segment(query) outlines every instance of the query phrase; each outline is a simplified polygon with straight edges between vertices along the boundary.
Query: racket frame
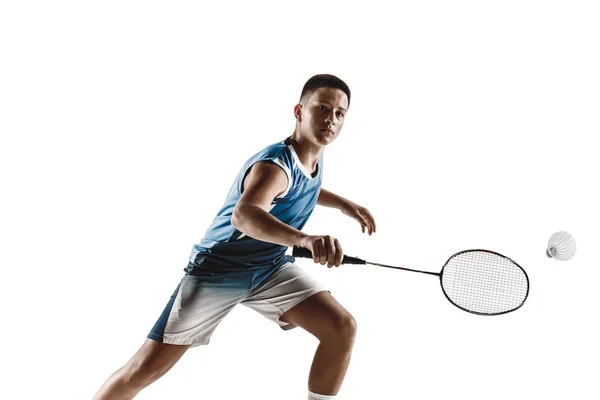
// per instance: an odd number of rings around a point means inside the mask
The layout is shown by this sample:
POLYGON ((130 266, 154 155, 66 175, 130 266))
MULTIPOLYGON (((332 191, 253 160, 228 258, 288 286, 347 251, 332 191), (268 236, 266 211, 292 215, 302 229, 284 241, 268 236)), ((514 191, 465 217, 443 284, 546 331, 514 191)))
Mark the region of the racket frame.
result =
MULTIPOLYGON (((483 249, 471 249, 457 252, 448 259, 440 271, 439 276, 440 285, 445 296, 451 304, 460 309, 469 313, 478 315, 487 316, 492 316, 506 314, 514 311, 522 307, 528 297, 530 288, 530 283, 529 278, 526 272, 520 265, 510 258, 499 253, 494 251, 483 249), (458 305, 450 299, 443 286, 443 277, 444 269, 452 259, 461 254, 470 252, 483 252, 492 254, 503 258, 507 260, 519 268, 523 274, 525 278, 527 285, 527 290, 525 295, 519 306, 516 307, 509 310, 496 313, 484 313, 471 310, 465 308, 458 305)), ((423 270, 418 272, 424 272, 423 270)))

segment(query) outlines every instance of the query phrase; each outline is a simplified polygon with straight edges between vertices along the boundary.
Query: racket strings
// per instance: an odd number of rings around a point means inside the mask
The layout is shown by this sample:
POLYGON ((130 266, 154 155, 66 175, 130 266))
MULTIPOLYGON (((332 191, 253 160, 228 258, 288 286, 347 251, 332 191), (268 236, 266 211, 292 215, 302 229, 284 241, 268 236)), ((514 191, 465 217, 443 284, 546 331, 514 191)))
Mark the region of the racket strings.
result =
POLYGON ((442 277, 442 287, 447 296, 454 304, 471 312, 482 314, 498 314, 513 310, 521 306, 526 299, 529 287, 527 276, 521 268, 509 259, 494 253, 483 251, 469 251, 458 254, 449 260, 444 267, 442 277))

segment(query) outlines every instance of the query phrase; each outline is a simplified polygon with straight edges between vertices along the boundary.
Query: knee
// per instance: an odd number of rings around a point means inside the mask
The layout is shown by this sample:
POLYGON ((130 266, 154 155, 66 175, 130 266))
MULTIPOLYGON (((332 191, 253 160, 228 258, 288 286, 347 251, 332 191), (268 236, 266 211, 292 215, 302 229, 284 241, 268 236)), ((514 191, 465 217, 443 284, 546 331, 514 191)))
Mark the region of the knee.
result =
POLYGON ((355 319, 351 314, 347 314, 342 325, 342 332, 343 330, 345 336, 352 339, 352 341, 353 341, 356 335, 357 329, 357 323, 355 319))
POLYGON ((357 329, 357 325, 356 321, 352 315, 348 313, 343 313, 335 317, 332 322, 332 327, 330 330, 330 338, 334 339, 338 342, 352 344, 356 335, 357 329))

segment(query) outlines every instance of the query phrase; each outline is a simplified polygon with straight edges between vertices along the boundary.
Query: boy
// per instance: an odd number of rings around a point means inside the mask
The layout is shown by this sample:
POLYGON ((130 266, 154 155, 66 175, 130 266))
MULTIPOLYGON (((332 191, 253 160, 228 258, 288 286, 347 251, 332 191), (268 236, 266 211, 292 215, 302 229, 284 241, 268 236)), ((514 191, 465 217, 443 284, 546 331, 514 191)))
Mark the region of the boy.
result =
POLYGON ((350 90, 343 81, 332 75, 323 74, 311 77, 303 88, 299 104, 294 107, 296 126, 292 136, 257 153, 246 162, 231 188, 224 205, 200 242, 194 246, 185 275, 144 343, 132 359, 110 377, 95 396, 95 400, 118 399, 131 399, 144 388, 165 374, 190 347, 208 344, 212 333, 218 324, 235 305, 241 303, 256 310, 286 330, 299 326, 317 337, 320 342, 313 360, 308 383, 309 399, 334 399, 341 385, 350 360, 356 329, 355 319, 332 296, 328 291, 293 263, 294 258, 285 254, 288 247, 297 246, 310 249, 314 262, 330 267, 339 266, 343 257, 343 250, 338 240, 328 235, 308 235, 301 231, 316 204, 337 208, 360 223, 363 231, 371 235, 376 228, 374 219, 368 210, 321 187, 324 148, 335 140, 340 133, 350 102, 350 90))

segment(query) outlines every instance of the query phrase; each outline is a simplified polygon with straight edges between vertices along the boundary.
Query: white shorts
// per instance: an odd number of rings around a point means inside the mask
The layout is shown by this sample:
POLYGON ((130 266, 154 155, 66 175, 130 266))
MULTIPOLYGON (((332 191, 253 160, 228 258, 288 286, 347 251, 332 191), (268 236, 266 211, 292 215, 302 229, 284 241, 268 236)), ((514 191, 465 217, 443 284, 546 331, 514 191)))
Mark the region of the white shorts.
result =
POLYGON ((208 344, 213 332, 223 318, 239 303, 251 308, 278 324, 284 330, 293 329, 294 325, 279 320, 282 314, 312 295, 327 289, 312 278, 301 267, 289 262, 280 267, 256 286, 259 274, 252 272, 235 272, 205 276, 185 275, 177 287, 162 314, 148 335, 150 339, 169 344, 198 346, 208 344))

